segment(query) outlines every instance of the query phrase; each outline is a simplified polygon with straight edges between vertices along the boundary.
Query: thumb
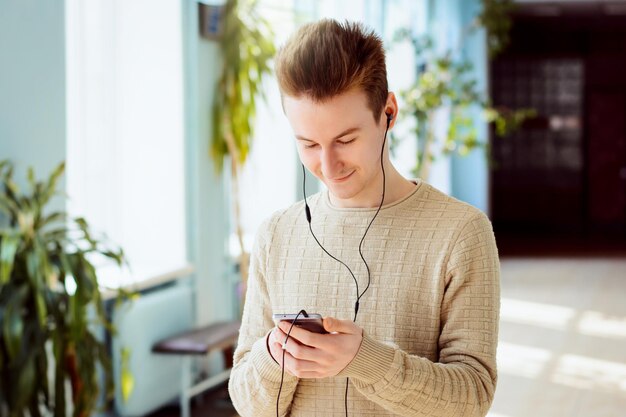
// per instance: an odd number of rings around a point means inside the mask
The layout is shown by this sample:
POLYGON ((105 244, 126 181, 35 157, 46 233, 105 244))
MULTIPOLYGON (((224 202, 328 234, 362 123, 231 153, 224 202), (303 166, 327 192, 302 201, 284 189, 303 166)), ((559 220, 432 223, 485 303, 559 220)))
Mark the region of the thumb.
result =
POLYGON ((348 320, 341 320, 331 317, 327 317, 323 319, 323 323, 325 330, 329 332, 348 333, 354 333, 355 327, 352 321, 348 320))

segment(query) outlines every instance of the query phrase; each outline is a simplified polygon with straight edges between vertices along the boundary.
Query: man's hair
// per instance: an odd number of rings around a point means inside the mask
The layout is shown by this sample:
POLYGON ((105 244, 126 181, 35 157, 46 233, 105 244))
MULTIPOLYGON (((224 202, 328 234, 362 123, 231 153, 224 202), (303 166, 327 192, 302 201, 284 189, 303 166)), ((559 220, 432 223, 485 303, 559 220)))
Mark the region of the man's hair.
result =
POLYGON ((381 38, 372 30, 359 23, 344 22, 343 24, 331 19, 325 19, 305 25, 292 35, 284 46, 279 50, 276 60, 276 72, 281 94, 296 98, 304 96, 318 102, 323 102, 357 87, 367 95, 367 104, 377 122, 386 103, 388 90, 384 48, 381 38))

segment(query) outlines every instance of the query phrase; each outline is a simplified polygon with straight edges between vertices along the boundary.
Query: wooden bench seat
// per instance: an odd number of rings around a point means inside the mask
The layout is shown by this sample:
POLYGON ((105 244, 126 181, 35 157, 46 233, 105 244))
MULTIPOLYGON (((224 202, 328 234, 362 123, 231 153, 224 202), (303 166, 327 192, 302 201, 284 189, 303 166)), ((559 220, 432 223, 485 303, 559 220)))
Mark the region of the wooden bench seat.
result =
POLYGON ((182 417, 189 417, 189 403, 192 397, 208 389, 216 386, 228 380, 232 366, 234 348, 238 338, 239 329, 241 324, 239 321, 229 321, 216 323, 199 328, 190 330, 159 341, 153 346, 152 351, 159 354, 178 355, 182 360, 182 370, 180 404, 182 417), (226 369, 219 374, 206 379, 194 384, 192 380, 192 366, 191 357, 199 355, 205 355, 218 350, 222 352, 226 369))

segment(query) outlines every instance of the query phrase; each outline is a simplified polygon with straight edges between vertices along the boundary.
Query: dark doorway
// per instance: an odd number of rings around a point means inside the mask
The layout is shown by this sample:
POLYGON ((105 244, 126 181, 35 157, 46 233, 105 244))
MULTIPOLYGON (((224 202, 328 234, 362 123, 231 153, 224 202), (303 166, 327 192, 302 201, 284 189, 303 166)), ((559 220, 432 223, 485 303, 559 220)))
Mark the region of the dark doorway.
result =
POLYGON ((490 173, 491 185, 491 216, 501 252, 566 251, 570 249, 579 253, 617 249, 618 253, 626 248, 626 3, 597 1, 585 3, 536 3, 519 6, 514 16, 510 47, 491 63, 491 89, 495 105, 511 108, 535 108, 539 116, 508 138, 491 138, 493 165, 490 173))

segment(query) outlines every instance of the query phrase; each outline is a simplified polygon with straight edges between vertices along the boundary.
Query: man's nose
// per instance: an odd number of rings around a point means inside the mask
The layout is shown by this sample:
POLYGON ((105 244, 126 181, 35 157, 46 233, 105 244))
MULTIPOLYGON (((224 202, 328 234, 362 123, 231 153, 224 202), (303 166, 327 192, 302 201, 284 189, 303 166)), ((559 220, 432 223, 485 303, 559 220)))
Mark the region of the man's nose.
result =
POLYGON ((336 150, 332 146, 322 149, 321 155, 321 159, 322 171, 325 177, 330 178, 334 178, 341 174, 343 167, 343 165, 336 150))

